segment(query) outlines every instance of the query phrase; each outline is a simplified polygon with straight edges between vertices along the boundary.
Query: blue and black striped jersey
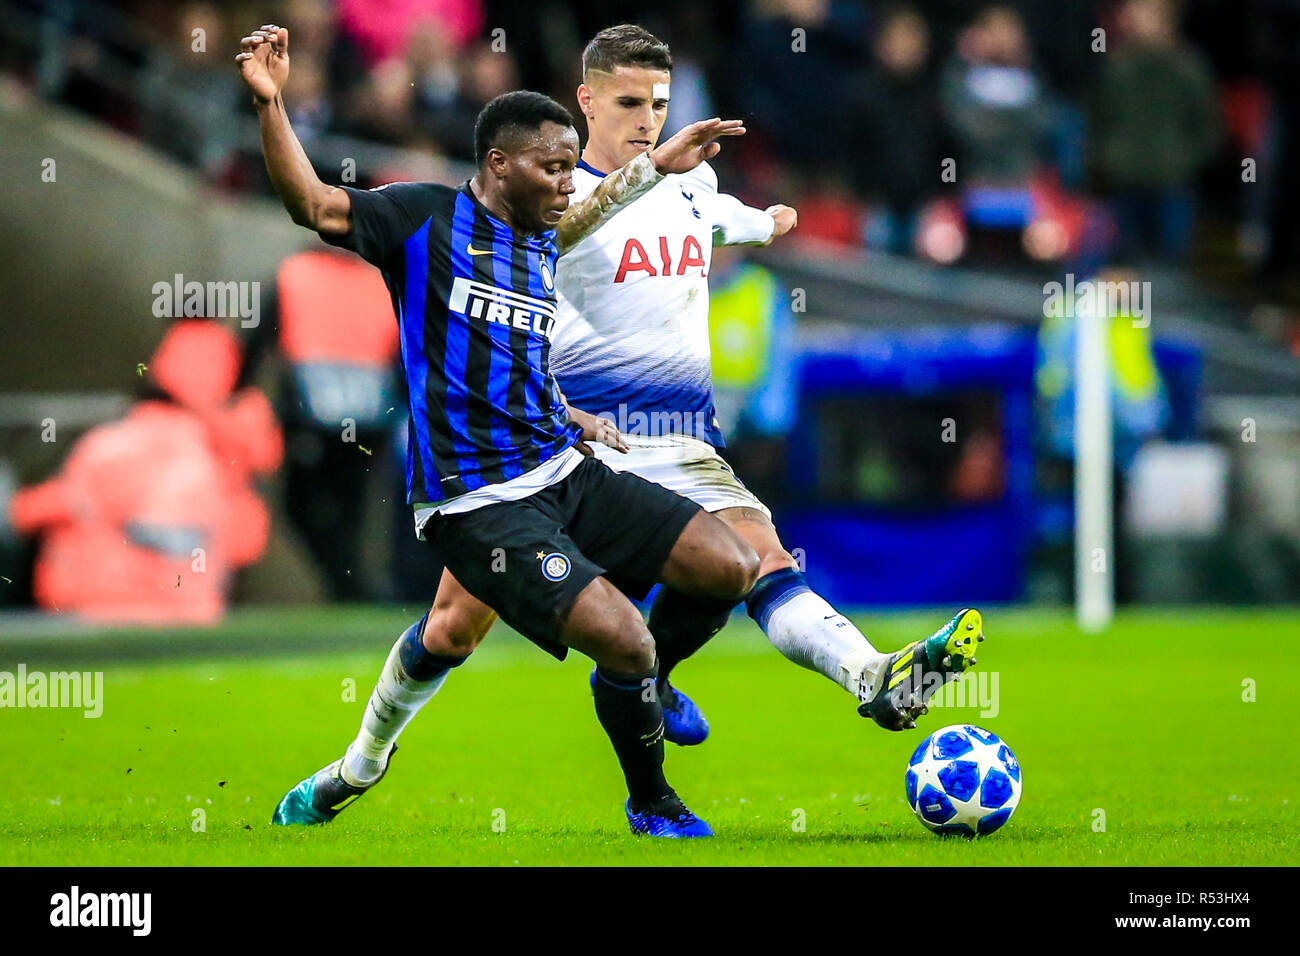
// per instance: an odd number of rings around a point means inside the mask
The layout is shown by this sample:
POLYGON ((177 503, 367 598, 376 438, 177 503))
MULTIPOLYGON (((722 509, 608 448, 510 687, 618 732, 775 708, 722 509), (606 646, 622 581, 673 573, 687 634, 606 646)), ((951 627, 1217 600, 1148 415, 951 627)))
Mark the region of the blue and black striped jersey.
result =
POLYGON ((574 445, 581 429, 570 422, 549 369, 550 339, 556 313, 554 274, 557 252, 553 232, 529 235, 516 234, 476 199, 467 182, 456 189, 432 183, 396 183, 368 191, 350 189, 352 232, 333 242, 355 251, 382 270, 399 324, 401 352, 411 411, 406 469, 408 503, 435 503, 523 475, 574 445))

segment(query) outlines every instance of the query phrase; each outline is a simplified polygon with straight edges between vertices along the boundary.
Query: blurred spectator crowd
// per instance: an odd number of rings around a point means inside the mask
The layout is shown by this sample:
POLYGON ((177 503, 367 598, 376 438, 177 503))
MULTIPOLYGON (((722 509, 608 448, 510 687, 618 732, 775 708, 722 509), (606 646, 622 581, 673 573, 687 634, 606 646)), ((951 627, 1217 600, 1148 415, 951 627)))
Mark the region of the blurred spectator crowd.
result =
POLYGON ((801 206, 800 237, 916 255, 944 264, 986 250, 1091 270, 1112 261, 1185 265, 1204 219, 1224 225, 1219 238, 1198 243, 1257 277, 1281 279, 1294 258, 1297 148, 1300 125, 1293 88, 1300 73, 1300 4, 1290 0, 1071 0, 989 3, 972 0, 728 0, 707 4, 574 1, 528 4, 487 0, 307 0, 173 4, 150 0, 45 2, 59 54, 34 68, 52 95, 149 140, 233 191, 268 189, 232 59, 242 33, 270 19, 291 28, 292 76, 285 96, 295 127, 324 177, 349 182, 344 157, 354 158, 359 183, 435 175, 427 160, 470 161, 473 117, 492 96, 520 86, 544 91, 571 105, 582 45, 595 30, 623 19, 641 23, 671 43, 676 64, 668 130, 713 113, 745 116, 752 133, 722 156, 731 189, 758 201, 777 198, 801 206), (367 161, 354 143, 406 148, 367 161))

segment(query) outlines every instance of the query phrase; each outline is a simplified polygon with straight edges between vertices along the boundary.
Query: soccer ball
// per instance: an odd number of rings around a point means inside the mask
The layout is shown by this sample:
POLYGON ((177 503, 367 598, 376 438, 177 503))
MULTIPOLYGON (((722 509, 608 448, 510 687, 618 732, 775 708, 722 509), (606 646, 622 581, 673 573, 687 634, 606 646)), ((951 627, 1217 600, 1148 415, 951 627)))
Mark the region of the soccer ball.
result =
POLYGON ((922 825, 939 834, 958 834, 968 837, 990 834, 1004 825, 1016 809, 1021 797, 1022 778, 1020 765, 1008 746, 989 731, 970 725, 953 725, 938 730, 923 741, 910 758, 905 776, 907 801, 922 825))

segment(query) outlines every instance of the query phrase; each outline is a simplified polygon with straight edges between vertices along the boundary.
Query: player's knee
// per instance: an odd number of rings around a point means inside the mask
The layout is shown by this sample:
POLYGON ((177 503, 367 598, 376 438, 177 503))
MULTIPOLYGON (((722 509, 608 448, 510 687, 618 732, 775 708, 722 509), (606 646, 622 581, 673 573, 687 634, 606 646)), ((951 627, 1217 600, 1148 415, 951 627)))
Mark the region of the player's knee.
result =
POLYGON ((443 605, 435 604, 429 615, 424 634, 424 644, 429 653, 456 656, 465 656, 472 652, 483 638, 490 627, 491 618, 484 620, 453 604, 443 605))
POLYGON ((656 657, 655 641, 638 615, 635 623, 628 621, 622 626, 603 635, 600 644, 600 653, 596 662, 606 669, 625 674, 639 674, 647 672, 653 667, 656 657))
POLYGON ((723 599, 739 601, 748 595, 758 578, 761 564, 758 554, 745 542, 737 538, 720 560, 716 596, 723 599))
POLYGON ((760 567, 758 577, 761 578, 774 572, 787 569, 800 570, 799 561, 790 553, 780 546, 760 555, 760 567))

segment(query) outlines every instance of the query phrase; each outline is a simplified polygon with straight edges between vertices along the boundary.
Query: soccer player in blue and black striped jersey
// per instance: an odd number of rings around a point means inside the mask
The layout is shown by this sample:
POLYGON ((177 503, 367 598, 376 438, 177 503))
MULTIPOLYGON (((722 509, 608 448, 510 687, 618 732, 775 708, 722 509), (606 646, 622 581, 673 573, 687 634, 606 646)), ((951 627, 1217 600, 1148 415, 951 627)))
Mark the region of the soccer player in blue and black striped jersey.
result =
MULTIPOLYGON (((288 30, 269 24, 243 39, 237 61, 257 104, 269 178, 296 223, 315 230, 325 241, 354 250, 383 271, 399 324, 411 417, 406 489, 418 530, 463 587, 539 646, 561 659, 574 647, 597 662, 593 685, 597 715, 619 759, 629 791, 625 811, 633 832, 672 837, 712 835, 710 828, 687 809, 663 776, 663 714, 657 694, 655 643, 627 594, 642 595, 658 580, 684 592, 735 603, 749 593, 758 572, 757 554, 726 526, 691 501, 629 473, 617 473, 584 452, 583 439, 601 440, 601 422, 567 407, 549 369, 549 339, 555 319, 555 258, 669 173, 686 172, 717 153, 716 137, 744 133, 739 121, 703 120, 627 164, 578 207, 569 208, 579 141, 567 110, 541 94, 520 92, 500 96, 484 108, 475 127, 477 174, 457 189, 430 183, 399 183, 369 191, 327 186, 319 180, 290 127, 280 92, 288 73, 288 30)), ((465 657, 425 646, 423 618, 398 638, 370 701, 366 719, 386 726, 376 740, 389 740, 465 657)), ((392 747, 355 750, 304 780, 281 801, 272 819, 279 824, 327 822, 386 773, 392 747)))

